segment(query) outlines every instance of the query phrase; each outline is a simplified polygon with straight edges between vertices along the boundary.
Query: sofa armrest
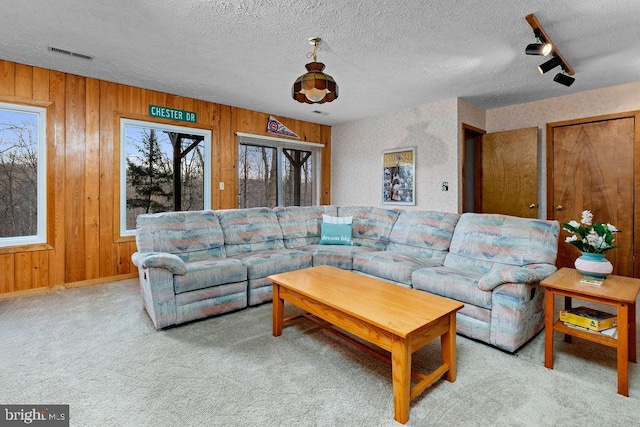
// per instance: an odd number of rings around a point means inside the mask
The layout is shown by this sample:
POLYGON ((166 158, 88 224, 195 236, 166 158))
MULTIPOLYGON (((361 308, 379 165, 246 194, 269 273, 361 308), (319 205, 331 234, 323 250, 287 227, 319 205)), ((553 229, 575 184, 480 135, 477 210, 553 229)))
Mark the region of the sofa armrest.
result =
POLYGON ((136 252, 132 255, 132 260, 137 267, 142 268, 163 268, 170 271, 172 274, 183 275, 187 273, 187 267, 184 261, 176 255, 168 253, 158 252, 148 252, 144 253, 136 252))
POLYGON ((515 283, 532 284, 537 283, 544 279, 556 271, 556 267, 550 264, 531 264, 519 267, 515 266, 511 267, 505 267, 489 271, 481 277, 478 283, 478 288, 484 291, 491 291, 501 284, 510 283, 515 283))

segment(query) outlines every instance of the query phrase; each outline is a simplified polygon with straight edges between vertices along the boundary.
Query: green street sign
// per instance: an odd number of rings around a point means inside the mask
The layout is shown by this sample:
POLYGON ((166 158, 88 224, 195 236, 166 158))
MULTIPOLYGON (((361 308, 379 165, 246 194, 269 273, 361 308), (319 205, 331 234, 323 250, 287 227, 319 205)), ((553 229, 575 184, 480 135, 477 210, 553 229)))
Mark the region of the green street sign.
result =
POLYGON ((153 105, 149 105, 149 114, 151 117, 155 117, 168 119, 188 122, 192 123, 196 123, 197 119, 196 113, 192 112, 164 107, 153 105))

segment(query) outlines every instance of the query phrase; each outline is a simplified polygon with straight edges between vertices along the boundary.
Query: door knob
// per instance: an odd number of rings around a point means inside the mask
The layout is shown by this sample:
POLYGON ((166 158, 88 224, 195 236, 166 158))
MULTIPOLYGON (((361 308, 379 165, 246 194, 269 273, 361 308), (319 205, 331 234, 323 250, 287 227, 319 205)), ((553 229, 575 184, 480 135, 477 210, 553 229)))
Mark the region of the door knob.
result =
POLYGON ((537 204, 533 203, 528 206, 530 209, 534 209, 538 207, 537 204))
POLYGON ((555 209, 558 211, 562 210, 564 208, 560 205, 557 205, 555 209))

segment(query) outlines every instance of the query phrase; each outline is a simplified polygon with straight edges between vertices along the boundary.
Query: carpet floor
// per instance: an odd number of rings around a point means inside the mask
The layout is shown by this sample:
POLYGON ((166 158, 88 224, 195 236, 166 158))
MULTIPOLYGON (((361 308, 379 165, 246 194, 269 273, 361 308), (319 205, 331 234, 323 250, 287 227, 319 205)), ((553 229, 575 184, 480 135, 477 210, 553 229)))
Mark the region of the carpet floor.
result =
MULTIPOLYGON (((303 318, 287 324, 281 337, 271 335, 271 303, 157 332, 142 306, 136 278, 114 283, 29 297, 0 301, 0 404, 69 404, 70 426, 395 426, 390 366, 303 318)), ((456 383, 440 380, 411 402, 409 426, 543 426, 640 425, 640 368, 631 362, 629 373, 629 398, 617 395, 616 350, 575 338, 572 344, 564 343, 560 334, 555 336, 555 362, 553 371, 544 367, 544 333, 540 334, 513 355, 458 335, 457 339, 458 373, 456 383)), ((414 353, 413 368, 427 373, 440 364, 439 340, 414 353)), ((296 309, 286 305, 289 315, 296 309)))

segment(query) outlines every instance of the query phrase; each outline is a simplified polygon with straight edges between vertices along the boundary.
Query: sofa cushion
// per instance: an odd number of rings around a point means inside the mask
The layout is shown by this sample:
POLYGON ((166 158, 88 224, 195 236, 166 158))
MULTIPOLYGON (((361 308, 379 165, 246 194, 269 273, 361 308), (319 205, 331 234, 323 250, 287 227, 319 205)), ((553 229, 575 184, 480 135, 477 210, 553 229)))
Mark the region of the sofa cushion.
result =
POLYGON ((138 215, 137 220, 136 241, 138 252, 163 252, 177 255, 185 261, 205 259, 212 257, 224 257, 224 242, 223 233, 216 215, 214 211, 194 211, 190 212, 168 212, 138 215))
POLYGON ((466 213, 461 216, 455 229, 449 251, 444 263, 448 267, 471 268, 483 274, 491 270, 494 263, 520 266, 537 263, 555 264, 559 231, 559 223, 554 221, 514 217, 500 214, 484 214, 466 213))
POLYGON ((411 286, 411 278, 413 271, 421 268, 441 266, 443 257, 434 259, 424 254, 405 252, 383 251, 376 251, 365 253, 355 254, 353 258, 353 270, 359 271, 363 273, 401 283, 411 286))
POLYGON ((289 249, 293 249, 318 243, 320 239, 320 228, 322 221, 323 214, 337 216, 337 208, 334 206, 310 206, 308 207, 277 207, 273 209, 276 215, 282 231, 285 247, 289 249))
POLYGON ((246 209, 233 209, 216 211, 223 231, 225 247, 227 256, 258 251, 284 249, 283 235, 275 213, 272 209, 266 208, 250 208, 246 209))
POLYGON ((391 231, 387 251, 393 251, 422 253, 443 262, 450 245, 454 230, 461 215, 450 213, 427 211, 405 211, 400 214, 391 231))
POLYGON ((259 279, 271 275, 298 269, 307 268, 312 266, 312 259, 311 254, 299 250, 281 249, 279 250, 260 251, 237 254, 231 257, 235 260, 239 260, 247 269, 247 276, 249 280, 259 279))
POLYGON ((388 209, 384 209, 373 207, 352 207, 338 207, 338 216, 342 217, 349 216, 353 216, 353 240, 355 245, 369 247, 379 250, 384 250, 387 246, 391 230, 400 212, 399 210, 388 209))
POLYGON ((492 305, 492 291, 483 291, 478 288, 478 282, 482 275, 472 270, 446 267, 436 267, 434 268, 425 268, 414 271, 412 275, 412 288, 422 290, 437 295, 453 299, 467 304, 471 304, 490 309, 492 305))
POLYGON ((174 287, 176 294, 180 293, 238 282, 247 281, 247 268, 238 260, 226 258, 225 259, 213 258, 205 260, 195 261, 186 263, 187 271, 185 275, 174 275, 174 287))

